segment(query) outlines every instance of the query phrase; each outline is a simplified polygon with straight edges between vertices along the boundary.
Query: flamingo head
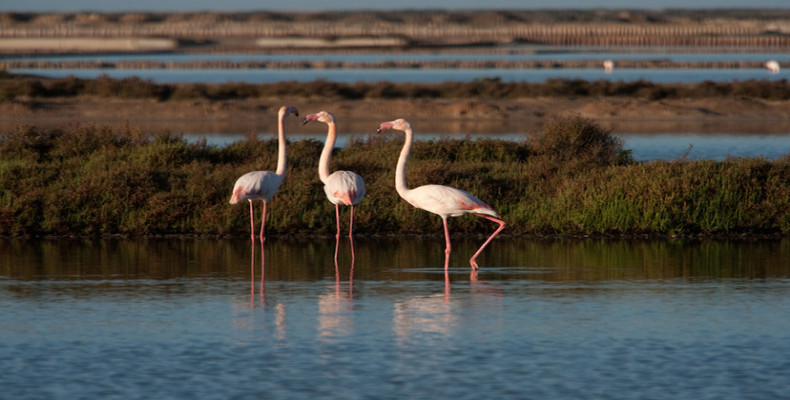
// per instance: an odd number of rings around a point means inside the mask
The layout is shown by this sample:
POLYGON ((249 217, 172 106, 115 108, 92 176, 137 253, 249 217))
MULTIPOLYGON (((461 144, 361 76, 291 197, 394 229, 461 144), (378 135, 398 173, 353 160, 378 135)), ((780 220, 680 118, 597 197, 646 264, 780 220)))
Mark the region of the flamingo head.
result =
POLYGON ((307 115, 304 120, 303 124, 307 124, 309 122, 313 121, 317 121, 322 122, 327 124, 336 122, 333 114, 329 112, 325 111, 320 111, 320 112, 312 114, 307 115))
POLYGON ((278 115, 279 115, 281 119, 292 113, 296 116, 299 116, 298 111, 295 107, 287 106, 283 106, 278 110, 278 115))
POLYGON ((378 127, 377 133, 381 133, 384 130, 394 129, 395 130, 405 131, 411 129, 411 124, 406 120, 401 118, 392 121, 386 122, 381 123, 379 129, 378 127))

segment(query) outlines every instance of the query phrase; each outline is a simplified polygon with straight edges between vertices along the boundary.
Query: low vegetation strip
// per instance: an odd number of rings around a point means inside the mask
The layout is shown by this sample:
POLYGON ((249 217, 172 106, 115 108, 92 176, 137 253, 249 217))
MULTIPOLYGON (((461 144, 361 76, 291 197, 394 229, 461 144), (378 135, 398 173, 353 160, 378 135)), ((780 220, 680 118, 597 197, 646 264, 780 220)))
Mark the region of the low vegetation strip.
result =
MULTIPOLYGON (((407 175, 412 187, 433 182, 466 189, 496 208, 508 223, 506 235, 790 235, 790 156, 774 161, 759 159, 730 159, 723 162, 682 160, 639 163, 632 161, 620 142, 594 121, 579 117, 551 118, 535 138, 521 143, 496 140, 444 140, 415 143, 407 175)), ((117 130, 93 125, 59 130, 21 127, 0 137, 0 236, 75 235, 216 235, 247 236, 249 230, 247 207, 227 204, 234 179, 248 171, 275 168, 277 143, 249 138, 222 148, 189 142, 175 135, 151 136, 133 129, 117 130)), ((365 178, 368 194, 355 211, 355 233, 360 235, 441 234, 440 220, 403 202, 394 190, 394 168, 402 143, 401 137, 384 135, 353 142, 333 155, 333 169, 354 170, 365 178)), ((333 206, 326 201, 317 173, 317 162, 323 143, 313 140, 289 141, 287 177, 280 191, 271 202, 267 235, 331 235, 335 232, 333 206)), ((452 221, 454 234, 489 235, 492 228, 479 218, 459 218, 452 221)))
POLYGON ((641 80, 628 82, 604 80, 589 81, 580 79, 551 79, 539 83, 517 82, 504 82, 496 77, 465 82, 423 83, 359 82, 347 83, 324 81, 302 82, 290 81, 255 84, 234 82, 213 84, 203 83, 157 83, 136 77, 116 79, 105 76, 94 79, 85 79, 73 77, 50 79, 18 75, 0 71, 0 101, 11 101, 38 98, 93 96, 113 98, 149 98, 161 101, 202 99, 213 100, 248 99, 279 97, 349 99, 470 99, 510 99, 558 96, 573 97, 629 97, 654 100, 663 99, 685 99, 743 97, 768 100, 790 100, 790 83, 785 79, 776 81, 758 80, 723 82, 706 81, 698 83, 658 83, 641 80))

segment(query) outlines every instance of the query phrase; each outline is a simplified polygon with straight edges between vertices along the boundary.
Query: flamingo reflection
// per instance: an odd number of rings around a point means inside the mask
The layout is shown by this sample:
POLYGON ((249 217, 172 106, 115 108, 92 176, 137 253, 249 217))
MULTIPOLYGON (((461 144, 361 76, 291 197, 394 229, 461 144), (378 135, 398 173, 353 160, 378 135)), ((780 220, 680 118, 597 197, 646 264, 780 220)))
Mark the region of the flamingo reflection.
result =
POLYGON ((426 296, 421 295, 408 297, 407 299, 394 303, 393 332, 399 342, 405 342, 413 339, 418 341, 427 333, 434 333, 444 335, 450 333, 451 328, 457 324, 458 317, 454 314, 452 304, 450 300, 451 286, 448 267, 450 254, 445 252, 444 269, 444 285, 443 292, 433 294, 426 296))
MULTIPOLYGON (((285 338, 286 334, 285 316, 286 312, 284 304, 278 302, 275 306, 275 326, 277 339, 281 340, 285 338)), ((260 273, 259 284, 260 304, 263 309, 266 305, 265 278, 265 248, 264 241, 261 241, 260 262, 260 273)), ((251 240, 251 269, 250 292, 250 309, 255 308, 255 286, 256 282, 255 275, 256 268, 255 259, 255 240, 251 240)))
POLYGON ((478 279, 478 271, 472 271, 470 274, 470 285, 471 293, 474 297, 474 305, 485 307, 490 312, 503 309, 502 299, 505 297, 500 287, 478 279))
POLYGON ((604 60, 603 62, 603 66, 605 70, 605 73, 610 74, 613 72, 614 66, 614 61, 610 60, 604 60))
POLYGON ((340 238, 336 236, 336 242, 334 255, 335 277, 334 293, 326 293, 319 296, 319 320, 318 332, 321 337, 334 337, 347 335, 353 331, 353 321, 351 317, 353 294, 353 280, 355 256, 354 251, 353 238, 349 237, 350 250, 351 254, 351 262, 348 281, 348 290, 345 296, 341 290, 340 273, 338 257, 340 238))
POLYGON ((451 333, 451 328, 458 324, 458 317, 454 312, 450 298, 450 285, 449 272, 445 270, 444 275, 445 287, 443 293, 438 293, 426 296, 416 296, 410 297, 405 300, 396 302, 394 306, 393 327, 393 332, 400 343, 411 340, 421 340, 427 334, 439 334, 443 336, 451 333))
MULTIPOLYGON (((251 261, 250 302, 250 308, 254 308, 255 288, 255 241, 251 240, 251 261)), ((265 250, 263 242, 261 242, 261 249, 260 282, 260 302, 263 307, 266 299, 265 292, 265 250)))

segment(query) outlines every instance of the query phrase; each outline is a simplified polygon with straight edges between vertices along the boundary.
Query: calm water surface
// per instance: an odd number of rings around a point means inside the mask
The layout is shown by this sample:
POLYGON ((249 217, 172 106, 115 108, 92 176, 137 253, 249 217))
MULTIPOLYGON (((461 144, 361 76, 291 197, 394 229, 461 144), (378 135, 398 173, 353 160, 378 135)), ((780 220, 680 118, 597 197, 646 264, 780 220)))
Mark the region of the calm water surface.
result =
MULTIPOLYGON (((623 148, 631 151, 632 158, 637 161, 666 160, 674 160, 684 157, 691 160, 700 160, 705 159, 721 161, 729 157, 762 157, 769 160, 774 160, 790 154, 790 134, 736 134, 722 133, 718 134, 678 133, 660 133, 642 134, 616 133, 613 135, 623 140, 623 148)), ((529 136, 525 133, 499 133, 461 134, 422 133, 414 135, 416 140, 469 139, 473 140, 484 139, 497 139, 513 141, 524 141, 529 136)), ((247 135, 243 134, 213 133, 200 134, 191 133, 182 135, 190 143, 204 139, 208 145, 223 147, 245 139, 247 135)), ((345 147, 352 138, 361 140, 371 135, 357 133, 353 134, 338 134, 336 147, 345 147)), ((325 141, 325 134, 288 134, 290 140, 309 140, 325 141)), ((259 134, 261 140, 271 139, 273 134, 259 134)))
POLYGON ((443 271, 443 240, 438 237, 407 239, 355 239, 352 249, 349 239, 268 239, 263 247, 248 240, 0 240, 0 385, 6 398, 298 398, 585 398, 718 399, 783 398, 790 389, 790 240, 754 241, 668 241, 498 239, 480 256, 481 272, 472 275, 466 261, 481 240, 455 238, 449 273, 443 271))
MULTIPOLYGON (((771 74, 764 68, 734 69, 646 69, 624 68, 607 75, 602 68, 582 69, 564 68, 512 69, 461 69, 457 68, 417 69, 400 68, 363 69, 168 69, 11 69, 13 73, 40 75, 53 78, 71 76, 90 79, 105 75, 115 78, 139 77, 162 83, 196 82, 213 83, 233 82, 268 83, 283 81, 311 81, 321 79, 340 82, 377 81, 406 82, 453 82, 489 78, 499 78, 506 82, 542 82, 548 79, 571 79, 629 81, 644 80, 662 83, 746 80, 773 80, 786 79, 786 74, 771 74)), ((585 60, 665 60, 673 62, 761 62, 769 60, 784 62, 790 61, 790 53, 702 53, 674 52, 668 48, 666 53, 646 52, 638 47, 632 52, 616 53, 587 48, 564 47, 534 52, 529 49, 516 49, 515 53, 453 52, 422 53, 418 52, 351 53, 323 52, 287 54, 118 54, 19 56, 0 57, 2 61, 41 61, 58 62, 71 61, 110 62, 132 61, 177 62, 221 61, 234 62, 265 61, 286 62, 312 61, 370 63, 393 61, 435 62, 440 61, 562 61, 585 60)))
POLYGON ((567 79, 633 81, 642 80, 659 83, 690 83, 707 81, 724 82, 736 80, 779 80, 788 78, 785 73, 771 74, 766 69, 616 69, 612 74, 607 74, 601 69, 576 69, 572 68, 540 69, 394 69, 387 68, 373 69, 186 69, 65 69, 12 69, 8 71, 17 74, 28 74, 54 78, 73 76, 80 78, 91 79, 104 75, 118 79, 137 77, 159 83, 223 83, 227 82, 266 83, 285 81, 310 82, 316 80, 325 80, 345 83, 386 81, 399 83, 406 82, 428 83, 449 82, 463 82, 487 78, 498 78, 505 82, 543 82, 549 79, 567 79))

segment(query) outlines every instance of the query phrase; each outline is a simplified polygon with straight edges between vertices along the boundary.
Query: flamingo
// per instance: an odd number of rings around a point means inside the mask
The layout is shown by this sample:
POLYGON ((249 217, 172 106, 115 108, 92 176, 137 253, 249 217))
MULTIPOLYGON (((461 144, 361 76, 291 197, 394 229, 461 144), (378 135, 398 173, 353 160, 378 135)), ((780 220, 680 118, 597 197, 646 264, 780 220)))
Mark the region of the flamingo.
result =
POLYGON ((603 66, 607 74, 612 73, 614 68, 614 61, 610 60, 607 60, 603 61, 603 66))
POLYGON ((770 60, 765 63, 764 66, 769 70, 771 74, 776 74, 780 72, 780 66, 778 62, 774 60, 770 60))
POLYGON ((276 172, 266 171, 255 171, 247 173, 238 178, 235 183, 229 203, 234 205, 240 201, 248 200, 250 207, 250 215, 251 239, 254 240, 255 236, 254 231, 253 200, 261 200, 263 204, 262 218, 260 234, 260 241, 264 242, 264 232, 268 201, 276 194, 283 180, 286 169, 286 143, 284 137, 283 126, 283 122, 286 116, 292 113, 298 117, 298 111, 296 108, 283 106, 278 110, 278 160, 276 172))
POLYGON ((441 185, 430 184, 411 189, 407 186, 405 173, 406 165, 411 150, 413 139, 413 131, 410 123, 404 119, 397 119, 392 121, 381 123, 377 133, 390 129, 399 130, 405 133, 405 142, 400 154, 395 173, 395 186, 398 193, 401 197, 413 206, 439 215, 442 219, 446 241, 445 258, 445 268, 447 270, 451 246, 447 221, 447 217, 468 214, 473 214, 495 222, 500 225, 494 232, 473 255, 469 261, 473 270, 478 270, 476 259, 481 252, 506 225, 496 211, 488 205, 473 195, 463 190, 441 185))
POLYGON ((360 175, 350 171, 336 171, 331 174, 329 172, 329 163, 336 139, 336 125, 334 115, 326 111, 322 111, 318 113, 307 115, 304 120, 304 124, 313 121, 318 121, 327 124, 328 128, 326 141, 320 157, 318 170, 320 179, 324 184, 324 191, 329 201, 335 204, 337 229, 336 238, 340 238, 340 226, 339 205, 342 204, 350 207, 349 239, 352 237, 354 210, 354 205, 358 204, 363 198, 366 192, 364 181, 360 175))

